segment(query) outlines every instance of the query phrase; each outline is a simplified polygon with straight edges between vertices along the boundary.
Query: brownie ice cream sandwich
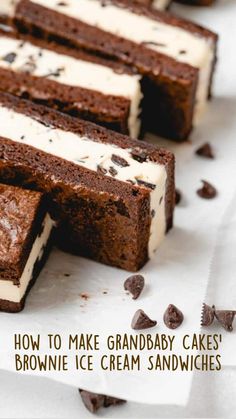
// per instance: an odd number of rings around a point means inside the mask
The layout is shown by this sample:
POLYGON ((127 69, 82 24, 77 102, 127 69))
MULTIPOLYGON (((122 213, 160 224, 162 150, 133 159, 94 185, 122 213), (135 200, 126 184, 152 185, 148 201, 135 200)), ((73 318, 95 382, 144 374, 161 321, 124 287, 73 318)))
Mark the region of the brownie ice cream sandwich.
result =
POLYGON ((57 240, 64 249, 110 265, 117 266, 134 272, 142 267, 153 254, 172 225, 174 205, 174 157, 172 153, 164 149, 127 137, 91 123, 74 118, 42 106, 0 92, 0 177, 6 182, 34 188, 50 195, 54 204, 54 213, 58 223, 57 240))
POLYGON ((142 5, 121 0, 106 1, 102 0, 67 0, 63 2, 56 0, 20 0, 17 4, 14 14, 16 24, 19 30, 30 32, 37 36, 55 40, 61 43, 86 50, 96 55, 104 56, 116 61, 120 61, 135 69, 143 78, 144 108, 144 121, 146 128, 164 136, 179 140, 186 139, 190 132, 193 124, 204 109, 211 90, 211 84, 216 55, 216 48, 217 36, 209 30, 165 12, 158 11, 142 5))
POLYGON ((76 51, 53 43, 24 36, 20 36, 11 32, 7 33, 0 31, 0 90, 36 101, 81 118, 92 121, 136 138, 139 134, 140 128, 140 121, 139 117, 142 95, 139 75, 133 74, 125 74, 125 66, 114 64, 104 59, 94 58, 83 52, 76 51))
POLYGON ((30 289, 36 280, 46 260, 48 253, 51 233, 53 226, 53 222, 47 211, 42 193, 27 190, 7 185, 0 184, 0 288, 0 311, 13 312, 20 312, 24 307, 26 297, 30 289))

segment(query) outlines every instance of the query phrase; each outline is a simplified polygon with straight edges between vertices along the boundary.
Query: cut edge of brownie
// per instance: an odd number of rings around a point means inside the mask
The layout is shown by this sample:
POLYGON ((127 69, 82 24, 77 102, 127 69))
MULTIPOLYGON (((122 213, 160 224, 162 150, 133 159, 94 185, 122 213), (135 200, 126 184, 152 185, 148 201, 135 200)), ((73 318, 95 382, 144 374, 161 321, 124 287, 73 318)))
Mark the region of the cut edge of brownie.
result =
MULTIPOLYGON (((4 139, 1 143, 1 173, 3 180, 11 183, 18 182, 23 186, 38 189, 51 194, 57 203, 57 210, 61 203, 65 207, 65 202, 68 197, 72 204, 78 199, 78 187, 81 201, 85 206, 84 200, 89 193, 98 194, 102 192, 103 198, 109 200, 109 194, 116 195, 115 200, 120 203, 118 208, 116 205, 116 213, 121 211, 120 215, 124 217, 126 205, 129 213, 133 210, 136 220, 140 219, 143 211, 146 215, 146 222, 141 223, 139 228, 145 229, 146 233, 138 234, 147 238, 138 244, 139 248, 136 252, 132 262, 126 260, 120 264, 127 270, 138 270, 147 260, 147 245, 149 238, 150 218, 150 190, 102 175, 57 157, 50 156, 43 152, 32 147, 17 143, 11 140, 4 139), (137 211, 141 211, 138 215, 137 211)), ((6 94, 0 92, 0 104, 25 114, 37 120, 43 120, 44 124, 52 125, 63 130, 85 135, 92 140, 110 144, 111 142, 121 148, 130 148, 135 151, 140 150, 148 154, 149 160, 165 166, 167 174, 166 197, 165 205, 166 223, 167 230, 171 227, 174 207, 174 157, 172 153, 149 144, 141 142, 107 130, 90 123, 76 119, 38 105, 34 105, 6 94)), ((91 254, 97 260, 101 259, 105 263, 116 265, 115 261, 109 260, 108 254, 91 254)), ((69 206, 65 212, 70 213, 69 206)), ((64 226, 68 227, 65 221, 64 226)))

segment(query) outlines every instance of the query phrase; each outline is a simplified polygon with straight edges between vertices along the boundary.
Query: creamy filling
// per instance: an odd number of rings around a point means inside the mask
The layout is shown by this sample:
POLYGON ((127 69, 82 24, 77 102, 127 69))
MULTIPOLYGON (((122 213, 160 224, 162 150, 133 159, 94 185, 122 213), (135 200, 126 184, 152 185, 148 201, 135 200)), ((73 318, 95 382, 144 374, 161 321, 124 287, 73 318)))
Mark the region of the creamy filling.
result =
POLYGON ((123 149, 113 144, 106 144, 94 141, 90 138, 78 135, 74 133, 51 127, 47 127, 39 122, 29 117, 11 110, 5 107, 0 107, 0 135, 14 141, 32 146, 45 152, 52 155, 57 156, 93 171, 98 171, 104 174, 125 182, 130 182, 141 187, 145 187, 144 181, 150 189, 150 211, 151 221, 149 243, 149 256, 151 257, 164 237, 166 230, 165 201, 167 176, 165 166, 148 160, 141 163, 132 157, 132 149, 123 149))
POLYGON ((4 36, 0 36, 0 67, 9 69, 16 72, 25 72, 37 77, 43 77, 62 84, 84 88, 96 91, 105 95, 120 96, 130 100, 130 111, 128 123, 129 132, 132 137, 138 137, 140 129, 140 122, 139 118, 141 101, 142 97, 140 81, 140 76, 135 75, 119 74, 109 67, 77 59, 45 49, 40 48, 28 42, 24 42, 4 36))
POLYGON ((169 6, 170 2, 170 0, 153 0, 152 8, 153 7, 155 9, 160 10, 164 10, 169 6))
POLYGON ((186 63, 199 69, 199 79, 196 97, 195 115, 198 115, 204 108, 207 102, 211 71, 214 55, 214 45, 212 40, 181 28, 130 12, 129 10, 108 3, 104 8, 101 1, 95 0, 66 0, 62 3, 57 0, 30 0, 34 3, 80 20, 90 25, 98 27, 100 29, 134 42, 139 44, 144 43, 146 47, 164 54, 180 62, 186 63))
POLYGON ((16 4, 20 1, 18 0, 1 0, 0 5, 0 15, 9 17, 13 17, 15 12, 16 4))
POLYGON ((0 279, 0 299, 10 301, 15 303, 19 303, 21 301, 25 294, 29 284, 32 278, 35 264, 42 259, 44 252, 45 247, 47 244, 54 222, 50 217, 48 213, 43 222, 42 227, 43 227, 42 231, 35 240, 33 245, 28 259, 22 274, 18 285, 14 285, 12 281, 0 279))

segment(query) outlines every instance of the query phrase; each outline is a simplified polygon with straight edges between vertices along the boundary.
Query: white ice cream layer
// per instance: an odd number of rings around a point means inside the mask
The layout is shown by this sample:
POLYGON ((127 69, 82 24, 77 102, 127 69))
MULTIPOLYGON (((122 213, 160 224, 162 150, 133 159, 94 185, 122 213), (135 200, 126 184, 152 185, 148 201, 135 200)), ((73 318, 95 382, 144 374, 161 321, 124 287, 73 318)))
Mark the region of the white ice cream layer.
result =
POLYGON ((45 77, 58 83, 84 88, 96 91, 105 95, 120 96, 130 100, 130 114, 128 123, 130 135, 135 138, 139 135, 140 125, 139 115, 142 96, 140 82, 140 76, 135 75, 119 74, 112 69, 108 67, 90 62, 77 59, 45 49, 40 48, 28 42, 22 43, 22 41, 3 36, 0 36, 0 67, 9 69, 16 72, 28 72, 32 75, 38 77, 45 77))
POLYGON ((137 185, 143 181, 153 185, 153 189, 150 189, 151 221, 149 245, 149 257, 155 251, 165 235, 166 227, 165 205, 166 183, 167 176, 165 166, 154 162, 148 161, 141 163, 132 158, 130 149, 122 149, 113 144, 107 144, 96 142, 92 138, 82 137, 71 132, 50 128, 31 118, 19 113, 13 111, 5 107, 0 107, 0 135, 9 139, 32 146, 52 155, 60 157, 86 168, 95 171, 100 167, 107 170, 106 175, 112 176, 109 170, 112 166, 116 171, 115 178, 125 182, 133 182, 137 185), (126 160, 127 165, 123 168, 112 161, 112 155, 118 156, 126 160))
POLYGON ((199 80, 196 98, 196 103, 195 116, 204 109, 207 100, 213 60, 214 58, 214 46, 212 41, 208 38, 203 37, 196 33, 185 30, 185 29, 133 13, 124 8, 109 4, 103 7, 102 2, 98 0, 65 0, 61 6, 59 0, 30 0, 34 3, 80 20, 95 27, 139 44, 144 42, 146 47, 164 54, 180 62, 186 63, 199 69, 199 80))
POLYGON ((16 5, 19 0, 1 0, 0 3, 0 15, 6 16, 9 17, 13 17, 14 15, 16 5))
POLYGON ((155 9, 159 10, 163 10, 167 9, 168 5, 169 7, 170 1, 171 0, 153 0, 152 8, 153 7, 155 9))
POLYGON ((16 303, 20 302, 24 296, 28 287, 30 280, 32 279, 33 271, 35 264, 38 260, 40 261, 42 257, 44 252, 44 248, 47 244, 54 222, 47 213, 42 225, 43 229, 41 234, 36 238, 31 250, 30 254, 21 277, 19 285, 14 285, 12 281, 4 280, 0 279, 0 299, 10 301, 16 303))

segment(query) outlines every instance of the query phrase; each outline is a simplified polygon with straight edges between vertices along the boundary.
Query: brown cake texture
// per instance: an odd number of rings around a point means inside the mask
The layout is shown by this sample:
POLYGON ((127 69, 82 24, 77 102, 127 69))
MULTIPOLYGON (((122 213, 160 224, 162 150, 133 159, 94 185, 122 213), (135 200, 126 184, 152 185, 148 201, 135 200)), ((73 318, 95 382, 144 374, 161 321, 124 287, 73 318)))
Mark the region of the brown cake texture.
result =
MULTIPOLYGON (((45 198, 42 193, 34 191, 26 190, 16 187, 4 184, 0 184, 0 275, 0 281, 9 281, 16 286, 20 286, 20 280, 31 251, 34 242, 36 238, 40 233, 45 216, 47 207, 45 198)), ((13 312, 21 311, 24 307, 26 296, 33 285, 47 258, 49 250, 49 242, 44 250, 43 257, 35 263, 32 277, 25 294, 20 302, 9 301, 1 298, 1 287, 0 290, 0 311, 13 312)))
MULTIPOLYGON (((88 257, 101 262, 131 271, 135 271, 142 267, 148 260, 148 247, 151 217, 150 210, 150 185, 136 185, 118 180, 114 177, 106 176, 101 172, 90 170, 72 162, 52 155, 20 142, 13 141, 6 138, 0 138, 0 176, 5 182, 15 184, 45 192, 53 201, 53 216, 58 220, 57 241, 65 250, 88 257)), ((0 93, 0 105, 16 111, 32 118, 53 129, 57 128, 90 138, 94 141, 106 144, 114 144, 124 149, 131 149, 139 155, 134 158, 142 158, 164 165, 167 174, 165 204, 166 229, 170 229, 172 225, 174 205, 174 157, 172 153, 152 145, 135 140, 87 122, 60 113, 40 105, 34 105, 27 101, 20 100, 7 94, 0 93)))
POLYGON ((180 3, 183 3, 188 5, 201 6, 208 6, 212 5, 215 1, 216 0, 174 0, 180 3))
MULTIPOLYGON (((145 128, 164 136, 177 140, 183 140, 187 138, 192 129, 196 90, 198 79, 198 69, 187 64, 178 61, 168 56, 142 45, 114 35, 66 15, 43 7, 27 0, 21 0, 16 8, 15 17, 15 23, 20 31, 31 33, 37 37, 53 40, 65 45, 89 51, 90 53, 118 61, 135 68, 137 72, 143 76, 143 83, 144 101, 143 105, 144 113, 143 118, 145 128)), ((181 28, 211 40, 216 44, 217 36, 208 30, 193 23, 164 12, 157 11, 139 4, 121 0, 115 0, 111 2, 119 7, 124 7, 137 14, 181 28)))
MULTIPOLYGON (((77 86, 70 85, 60 82, 61 71, 57 70, 56 81, 48 78, 47 76, 39 77, 32 74, 37 66, 37 61, 31 56, 25 66, 21 71, 16 71, 10 67, 14 62, 14 56, 8 68, 1 67, 0 62, 0 90, 13 94, 56 109, 76 117, 91 121, 124 134, 129 134, 130 99, 125 97, 105 94, 98 91, 77 86)), ((63 46, 51 41, 41 40, 28 35, 20 34, 13 30, 8 32, 0 29, 0 37, 14 39, 24 42, 28 42, 42 50, 47 50, 52 51, 61 55, 69 56, 83 61, 98 64, 111 69, 118 74, 134 74, 134 71, 121 63, 116 63, 109 60, 91 55, 82 50, 78 50, 63 46)), ((14 51, 9 51, 9 56, 13 54, 19 54, 18 50, 14 51)), ((0 50, 1 61, 5 59, 2 55, 0 50)))

